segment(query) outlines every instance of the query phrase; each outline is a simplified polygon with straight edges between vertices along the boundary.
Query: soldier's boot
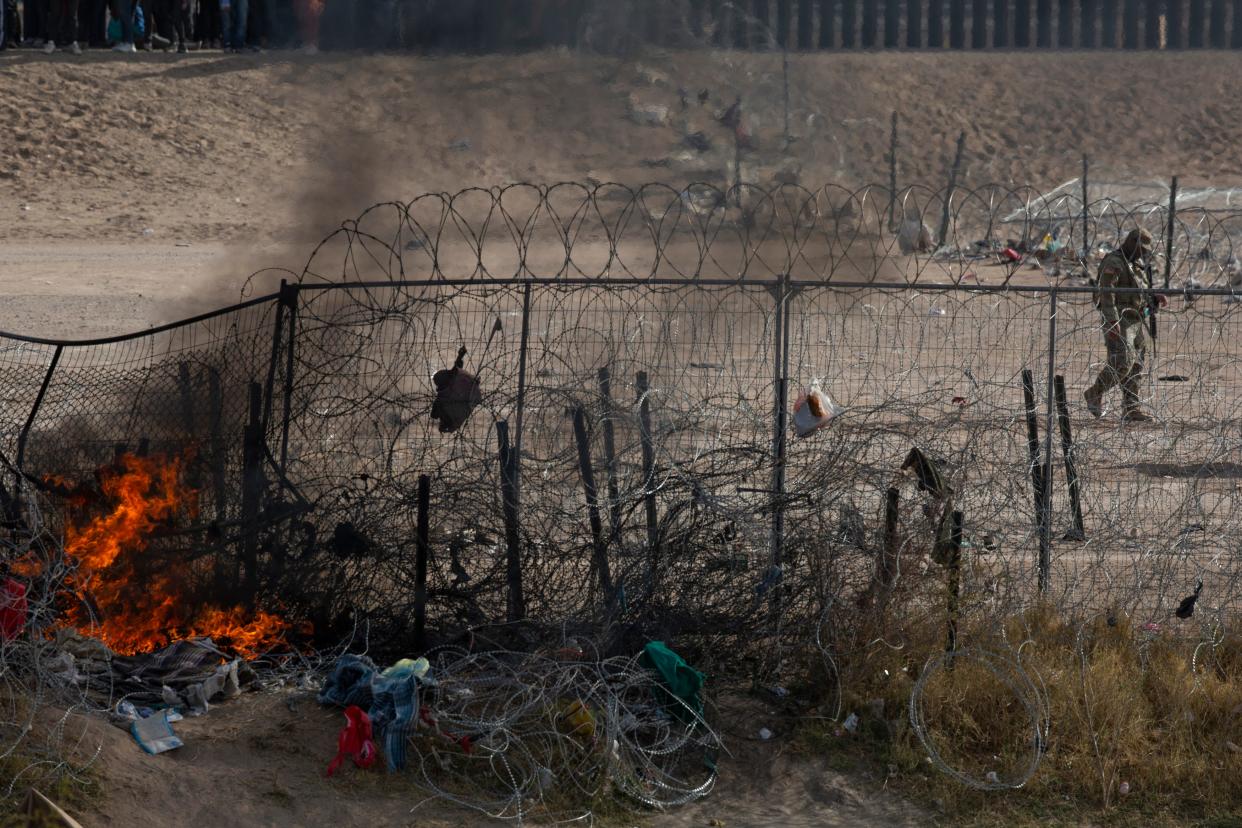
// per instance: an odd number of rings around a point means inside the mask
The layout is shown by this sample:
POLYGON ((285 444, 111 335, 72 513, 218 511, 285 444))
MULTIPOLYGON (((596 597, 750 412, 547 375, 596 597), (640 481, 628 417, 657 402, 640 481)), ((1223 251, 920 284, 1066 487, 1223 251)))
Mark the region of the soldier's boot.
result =
POLYGON ((1097 419, 1103 416, 1103 411, 1102 402, 1103 392, 1099 389, 1098 385, 1093 385, 1084 393, 1084 397, 1088 412, 1097 419))
POLYGON ((1140 402, 1139 393, 1138 370, 1133 368, 1122 384, 1123 400, 1123 413, 1121 418, 1123 422, 1131 423, 1152 421, 1152 417, 1143 412, 1140 402))

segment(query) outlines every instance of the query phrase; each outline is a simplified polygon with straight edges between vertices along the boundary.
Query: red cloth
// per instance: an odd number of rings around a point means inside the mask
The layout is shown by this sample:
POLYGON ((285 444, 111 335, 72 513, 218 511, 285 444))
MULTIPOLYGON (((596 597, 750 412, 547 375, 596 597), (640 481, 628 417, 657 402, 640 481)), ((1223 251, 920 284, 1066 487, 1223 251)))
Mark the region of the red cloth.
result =
POLYGON ((1002 252, 1002 256, 1010 262, 1017 262, 1021 260, 1021 255, 1011 248, 1005 248, 1002 252))
POLYGON ((24 629, 28 612, 28 604, 26 596, 27 588, 25 584, 12 578, 7 578, 0 593, 0 638, 6 641, 10 641, 17 637, 24 629))
POLYGON ((327 776, 332 776, 348 756, 357 767, 365 769, 371 767, 377 759, 377 750, 372 738, 372 723, 367 713, 357 706, 350 706, 344 711, 348 723, 338 736, 338 752, 327 768, 327 776))

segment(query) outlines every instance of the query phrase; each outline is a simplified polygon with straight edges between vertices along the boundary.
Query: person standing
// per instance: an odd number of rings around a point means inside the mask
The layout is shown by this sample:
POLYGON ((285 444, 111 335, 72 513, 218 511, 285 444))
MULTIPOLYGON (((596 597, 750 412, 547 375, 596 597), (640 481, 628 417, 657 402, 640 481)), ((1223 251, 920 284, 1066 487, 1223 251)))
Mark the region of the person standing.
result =
POLYGON ((221 44, 221 8, 219 0, 201 0, 198 5, 198 11, 194 31, 194 37, 199 44, 199 48, 219 48, 221 44))
POLYGON ((44 0, 45 9, 44 18, 47 22, 47 37, 43 51, 48 54, 55 53, 58 42, 65 44, 65 48, 77 55, 81 55, 81 49, 77 41, 79 9, 79 0, 44 0))
POLYGON ((246 45, 248 9, 248 0, 220 0, 222 43, 225 52, 241 53, 246 45))
POLYGON ((105 48, 107 44, 107 36, 106 29, 107 25, 108 5, 107 0, 81 0, 80 12, 79 35, 78 40, 84 42, 92 49, 105 48))
POLYGON ((46 25, 46 4, 40 0, 26 0, 23 6, 23 24, 24 40, 34 47, 42 47, 47 36, 46 25))
MULTIPOLYGON (((1093 384, 1084 394, 1088 411, 1096 418, 1104 416, 1103 396, 1117 386, 1121 386, 1123 402, 1121 419, 1125 422, 1148 422, 1152 418, 1141 410, 1139 396, 1140 381, 1150 342, 1146 315, 1150 307, 1149 298, 1141 289, 1149 286, 1144 276, 1145 267, 1152 253, 1153 237, 1146 229, 1136 228, 1129 233, 1119 248, 1107 255, 1099 266, 1095 302, 1101 314, 1107 357, 1106 364, 1093 384)), ((1160 304, 1164 304, 1164 297, 1156 297, 1160 304)))
POLYGON ((136 52, 134 40, 135 36, 134 27, 134 9, 132 0, 113 0, 112 10, 113 16, 118 22, 121 34, 120 40, 113 45, 113 51, 125 53, 132 53, 136 52))
POLYGON ((320 20, 324 8, 323 0, 295 0, 295 6, 302 49, 309 54, 314 54, 318 52, 320 20))
POLYGON ((160 37, 167 41, 167 46, 176 46, 178 53, 184 54, 187 50, 186 45, 189 13, 189 0, 156 0, 153 8, 155 19, 154 23, 160 37))

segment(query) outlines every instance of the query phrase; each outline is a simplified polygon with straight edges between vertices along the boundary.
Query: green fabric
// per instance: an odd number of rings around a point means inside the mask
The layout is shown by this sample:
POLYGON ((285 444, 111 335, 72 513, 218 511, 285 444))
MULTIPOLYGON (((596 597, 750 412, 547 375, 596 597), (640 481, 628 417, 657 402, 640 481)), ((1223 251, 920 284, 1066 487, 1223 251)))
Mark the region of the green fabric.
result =
POLYGON ((673 716, 684 723, 688 723, 703 715, 703 705, 700 694, 706 678, 704 674, 689 666, 682 658, 660 641, 652 641, 645 645, 639 664, 656 672, 660 682, 655 693, 657 700, 673 716))

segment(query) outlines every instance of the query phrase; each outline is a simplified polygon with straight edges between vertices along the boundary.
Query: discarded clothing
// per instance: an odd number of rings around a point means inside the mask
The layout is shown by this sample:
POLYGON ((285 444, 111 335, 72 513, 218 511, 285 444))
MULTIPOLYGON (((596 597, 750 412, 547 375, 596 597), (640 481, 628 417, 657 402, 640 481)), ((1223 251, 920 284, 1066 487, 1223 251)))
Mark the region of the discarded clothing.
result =
POLYGON ((216 648, 209 637, 176 642, 154 653, 129 656, 114 655, 110 664, 114 690, 135 702, 181 706, 198 713, 206 712, 208 702, 221 694, 230 697, 240 693, 239 661, 228 662, 223 652, 216 648))
POLYGON ((910 450, 900 470, 913 469, 917 480, 918 488, 928 493, 939 500, 945 500, 952 497, 954 491, 944 481, 935 462, 924 455, 919 448, 915 447, 910 450))
POLYGON ((72 630, 58 630, 54 644, 58 652, 48 667, 63 683, 84 686, 92 693, 110 698, 124 698, 137 705, 179 707, 193 714, 206 713, 209 702, 238 695, 245 681, 243 664, 238 659, 228 660, 209 638, 190 639, 176 642, 154 653, 124 656, 114 654, 100 641, 83 636, 72 630))
POLYGON ((24 583, 12 578, 6 578, 0 592, 0 639, 10 641, 15 638, 24 630, 28 613, 27 588, 24 583))
POLYGON ((214 672, 201 681, 189 683, 177 689, 164 685, 161 689, 161 695, 164 702, 170 706, 188 710, 191 715, 203 715, 209 711, 209 702, 219 697, 226 699, 235 697, 241 693, 239 674, 240 659, 235 659, 227 664, 217 665, 214 672))
POLYGON ((406 762, 406 743, 412 729, 417 726, 419 707, 418 684, 426 679, 429 666, 425 659, 403 660, 381 673, 372 661, 364 656, 346 654, 339 658, 318 697, 320 703, 346 707, 355 706, 367 711, 376 738, 383 747, 389 771, 403 769, 406 762))
POLYGON ((1183 620, 1191 618, 1194 613, 1195 605, 1200 595, 1203 585, 1202 579, 1198 582, 1193 594, 1183 599, 1175 613, 1176 617, 1183 620))
POLYGON ((439 421, 439 432, 444 433, 452 433, 465 424, 473 410, 482 402, 480 385, 476 377, 464 371, 464 358, 468 349, 462 347, 452 368, 437 371, 432 378, 437 392, 431 408, 431 418, 439 421))
POLYGON ((653 641, 646 644, 639 663, 655 672, 660 682, 655 691, 656 698, 669 714, 685 724, 690 724, 703 717, 703 704, 700 693, 706 679, 705 675, 691 667, 677 654, 660 641, 653 641))
POLYGON ((427 659, 421 657, 417 659, 401 659, 383 671, 381 675, 386 678, 400 678, 409 675, 413 675, 417 678, 422 679, 429 673, 430 665, 427 659))
POLYGON ((347 723, 338 736, 338 752, 328 766, 326 773, 329 778, 338 770, 346 758, 350 758, 358 768, 367 769, 374 764, 376 757, 376 747, 373 741, 373 725, 367 714, 356 706, 348 706, 345 711, 347 723))

